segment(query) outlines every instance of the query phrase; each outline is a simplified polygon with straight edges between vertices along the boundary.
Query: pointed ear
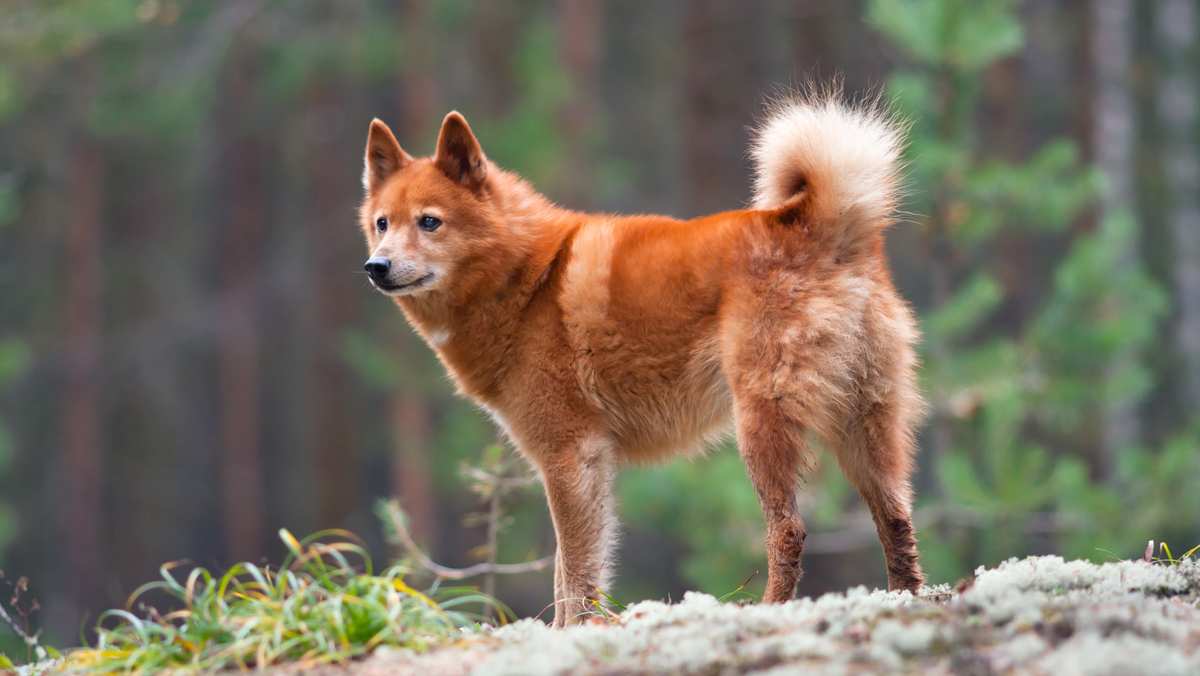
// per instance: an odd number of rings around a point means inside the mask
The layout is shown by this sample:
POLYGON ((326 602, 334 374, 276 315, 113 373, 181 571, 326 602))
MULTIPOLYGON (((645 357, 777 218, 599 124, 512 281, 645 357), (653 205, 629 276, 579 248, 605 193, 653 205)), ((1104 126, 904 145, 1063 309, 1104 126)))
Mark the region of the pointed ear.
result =
POLYGON ((452 111, 444 118, 438 139, 434 163, 452 180, 467 186, 473 190, 478 190, 483 185, 487 171, 487 163, 481 147, 464 117, 456 111, 452 111))
POLYGON ((365 151, 363 181, 364 189, 369 193, 374 192, 380 188, 385 180, 394 173, 414 160, 403 150, 388 126, 376 117, 371 122, 365 151))

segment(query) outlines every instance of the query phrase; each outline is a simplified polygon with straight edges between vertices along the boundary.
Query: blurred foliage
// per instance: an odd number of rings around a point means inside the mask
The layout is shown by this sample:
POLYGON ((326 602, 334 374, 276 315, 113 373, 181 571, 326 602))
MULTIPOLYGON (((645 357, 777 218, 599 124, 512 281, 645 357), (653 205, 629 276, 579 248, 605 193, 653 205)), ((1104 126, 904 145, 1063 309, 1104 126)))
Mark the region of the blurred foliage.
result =
POLYGON ((870 3, 866 17, 899 46, 911 54, 919 64, 933 68, 947 67, 965 75, 976 73, 998 59, 1019 49, 1022 42, 1022 29, 1008 2, 961 0, 885 0, 870 3))
MULTIPOLYGON (((661 467, 626 469, 619 480, 619 502, 622 520, 626 528, 645 530, 652 534, 668 532, 681 541, 688 553, 681 562, 681 569, 687 581, 703 591, 722 593, 730 590, 761 566, 762 514, 740 458, 730 444, 711 457, 688 461, 676 461, 661 467)), ((753 581, 761 588, 763 577, 753 581)))

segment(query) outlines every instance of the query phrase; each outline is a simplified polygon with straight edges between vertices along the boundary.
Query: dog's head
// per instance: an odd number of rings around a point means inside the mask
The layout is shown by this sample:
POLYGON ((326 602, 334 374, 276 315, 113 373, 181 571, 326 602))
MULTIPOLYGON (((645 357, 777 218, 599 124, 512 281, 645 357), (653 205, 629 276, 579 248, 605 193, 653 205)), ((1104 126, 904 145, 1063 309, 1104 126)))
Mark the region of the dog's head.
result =
POLYGON ((451 111, 443 121, 433 157, 414 158, 403 150, 387 125, 378 119, 371 121, 366 148, 363 181, 366 195, 359 214, 370 252, 365 267, 370 283, 383 293, 394 296, 409 296, 451 287, 470 273, 472 263, 488 259, 488 248, 497 245, 498 230, 488 198, 488 164, 479 143, 463 116, 451 111))

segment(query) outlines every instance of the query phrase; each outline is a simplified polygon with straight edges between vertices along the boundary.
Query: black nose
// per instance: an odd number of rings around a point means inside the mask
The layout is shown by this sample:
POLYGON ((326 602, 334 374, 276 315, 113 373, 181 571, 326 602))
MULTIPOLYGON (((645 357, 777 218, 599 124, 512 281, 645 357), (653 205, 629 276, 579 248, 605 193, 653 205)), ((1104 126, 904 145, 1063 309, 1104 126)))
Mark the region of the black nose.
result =
POLYGON ((370 278, 376 282, 381 282, 386 278, 390 268, 390 263, 389 259, 379 256, 375 256, 368 259, 364 265, 364 269, 370 278))

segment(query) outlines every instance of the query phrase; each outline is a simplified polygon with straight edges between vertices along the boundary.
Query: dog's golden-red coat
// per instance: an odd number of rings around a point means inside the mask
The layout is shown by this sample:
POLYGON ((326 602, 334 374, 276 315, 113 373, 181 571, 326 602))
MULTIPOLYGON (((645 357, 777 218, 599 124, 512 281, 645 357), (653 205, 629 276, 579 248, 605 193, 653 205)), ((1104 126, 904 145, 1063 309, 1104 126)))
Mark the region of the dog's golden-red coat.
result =
POLYGON ((361 221, 372 256, 390 262, 390 273, 372 281, 395 301, 449 370, 462 393, 485 408, 541 473, 558 538, 555 578, 556 625, 572 622, 605 586, 616 531, 611 487, 616 468, 623 461, 650 461, 693 451, 732 428, 767 519, 768 578, 764 601, 782 601, 793 597, 806 532, 795 502, 798 479, 814 465, 809 433, 824 438, 871 510, 884 548, 891 588, 914 590, 923 582, 910 515, 913 430, 923 406, 915 384, 915 321, 891 282, 882 240, 894 207, 901 134, 884 115, 826 98, 785 102, 770 114, 752 150, 759 169, 754 208, 684 221, 663 217, 579 213, 554 206, 522 180, 489 162, 465 120, 455 112, 445 118, 433 157, 414 159, 403 151, 386 125, 374 120, 368 138, 361 221))

